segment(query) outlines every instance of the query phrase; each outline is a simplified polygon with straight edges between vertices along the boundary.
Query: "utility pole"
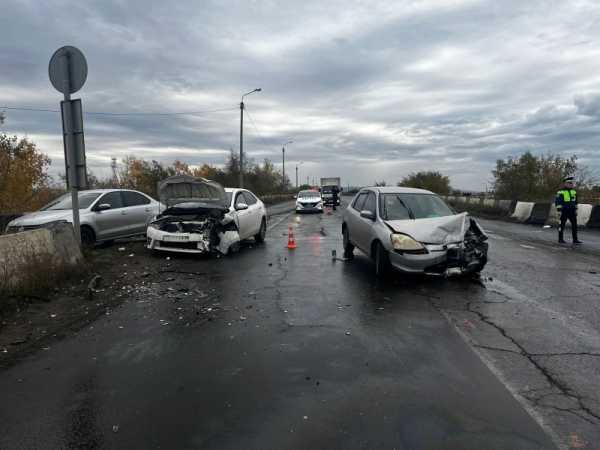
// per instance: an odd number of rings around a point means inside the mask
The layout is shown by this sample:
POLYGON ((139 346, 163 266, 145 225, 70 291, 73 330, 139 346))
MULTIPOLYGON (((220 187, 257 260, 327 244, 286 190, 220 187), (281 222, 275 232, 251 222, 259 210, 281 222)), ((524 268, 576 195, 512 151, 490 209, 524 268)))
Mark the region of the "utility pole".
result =
POLYGON ((117 164, 117 158, 112 156, 111 161, 112 177, 112 181, 113 187, 118 187, 118 183, 117 164))
POLYGON ((240 133, 239 156, 239 188, 243 188, 244 179, 243 172, 243 115, 244 107, 243 96, 240 105, 240 133))
POLYGON ((296 169, 295 180, 296 188, 298 188, 298 166, 296 166, 295 171, 296 169))
POLYGON ((286 192, 285 191, 286 184, 285 173, 285 146, 294 142, 295 141, 290 140, 283 144, 282 145, 282 191, 286 192))
POLYGON ((243 127, 244 105, 244 97, 251 94, 255 92, 261 92, 262 88, 257 88, 247 93, 242 95, 240 105, 240 143, 239 166, 239 187, 243 188, 244 181, 244 177, 243 172, 244 172, 243 155, 243 127))

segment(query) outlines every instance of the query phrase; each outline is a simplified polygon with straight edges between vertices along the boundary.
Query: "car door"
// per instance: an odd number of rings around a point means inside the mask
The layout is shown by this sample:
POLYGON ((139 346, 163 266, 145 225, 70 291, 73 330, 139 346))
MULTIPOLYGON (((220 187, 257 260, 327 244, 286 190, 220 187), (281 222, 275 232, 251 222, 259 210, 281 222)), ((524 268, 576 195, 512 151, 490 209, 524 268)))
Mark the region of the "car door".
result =
POLYGON ((248 191, 244 191, 244 197, 246 200, 246 202, 249 206, 249 220, 251 227, 251 231, 250 229, 251 236, 258 234, 260 227, 262 216, 262 211, 259 204, 258 200, 252 193, 248 191))
POLYGON ((105 194, 97 200, 93 208, 94 214, 94 221, 96 228, 97 240, 112 239, 127 234, 128 219, 126 211, 124 207, 120 191, 114 191, 105 194), (97 210, 98 205, 108 204, 111 208, 104 210, 97 210))
POLYGON ((357 196, 352 203, 347 209, 345 213, 345 219, 349 234, 351 242, 355 245, 360 248, 358 241, 358 235, 360 223, 358 222, 361 220, 360 215, 360 211, 365 201, 368 194, 367 192, 360 192, 357 196))
POLYGON ((122 191, 122 195, 124 206, 126 211, 127 227, 127 234, 141 234, 145 233, 147 224, 156 212, 152 204, 152 200, 148 197, 140 193, 132 191, 122 191))
POLYGON ((355 231, 353 233, 352 237, 355 241, 358 247, 365 253, 370 254, 370 249, 371 237, 373 234, 373 229, 374 221, 368 218, 359 216, 361 211, 369 211, 376 215, 376 197, 374 192, 368 191, 367 195, 362 205, 358 205, 361 209, 357 213, 356 222, 354 226, 355 231))
POLYGON ((244 210, 237 210, 236 207, 239 203, 247 204, 243 191, 238 191, 235 195, 233 205, 237 219, 238 226, 238 230, 240 235, 240 239, 246 239, 253 235, 251 233, 252 229, 250 212, 249 208, 244 210))

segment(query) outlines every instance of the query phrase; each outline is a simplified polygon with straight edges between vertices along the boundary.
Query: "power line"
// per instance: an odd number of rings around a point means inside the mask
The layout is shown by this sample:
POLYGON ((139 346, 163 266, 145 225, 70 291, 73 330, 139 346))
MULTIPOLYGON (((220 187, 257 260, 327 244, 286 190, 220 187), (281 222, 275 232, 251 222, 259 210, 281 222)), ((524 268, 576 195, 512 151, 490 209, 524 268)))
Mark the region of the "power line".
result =
POLYGON ((249 117, 250 121, 258 135, 258 136, 264 145, 268 147, 270 145, 268 145, 260 132, 257 127, 248 110, 247 106, 245 104, 245 110, 248 117, 249 117))
MULTIPOLYGON (((178 112, 127 112, 123 113, 111 112, 84 111, 83 115, 112 116, 170 116, 193 115, 200 115, 212 113, 237 110, 237 107, 233 107, 229 108, 224 108, 211 110, 178 112)), ((20 111, 39 112, 60 113, 60 110, 25 107, 18 107, 0 106, 0 110, 11 110, 20 111)))

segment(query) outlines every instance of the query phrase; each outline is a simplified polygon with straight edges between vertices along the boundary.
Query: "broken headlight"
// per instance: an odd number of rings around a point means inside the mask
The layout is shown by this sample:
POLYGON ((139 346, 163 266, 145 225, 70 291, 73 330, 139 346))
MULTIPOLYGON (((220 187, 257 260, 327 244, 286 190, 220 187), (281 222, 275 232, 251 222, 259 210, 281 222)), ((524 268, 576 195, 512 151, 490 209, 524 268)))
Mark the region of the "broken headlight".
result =
POLYGON ((415 240, 411 237, 404 234, 395 233, 391 235, 391 241, 392 245, 395 250, 404 251, 421 251, 425 249, 423 245, 415 240))

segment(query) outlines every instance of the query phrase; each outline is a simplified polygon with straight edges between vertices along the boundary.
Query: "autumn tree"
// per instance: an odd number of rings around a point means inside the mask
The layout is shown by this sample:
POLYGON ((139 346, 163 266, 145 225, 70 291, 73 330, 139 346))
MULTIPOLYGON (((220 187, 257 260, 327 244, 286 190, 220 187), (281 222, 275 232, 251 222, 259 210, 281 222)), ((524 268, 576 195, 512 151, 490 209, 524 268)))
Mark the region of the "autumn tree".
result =
POLYGON ((578 164, 576 156, 567 157, 551 154, 536 156, 530 152, 526 152, 516 158, 510 157, 505 160, 497 160, 496 167, 492 172, 494 179, 494 190, 497 198, 527 201, 546 201, 553 198, 565 177, 572 176, 576 178, 578 189, 583 191, 588 189, 593 181, 587 168, 578 164))
POLYGON ((139 190, 157 199, 157 187, 159 182, 170 176, 176 175, 175 167, 166 167, 156 160, 148 161, 143 159, 139 159, 134 156, 128 156, 122 160, 122 167, 120 171, 119 178, 121 187, 126 188, 139 190))
POLYGON ((48 199, 42 192, 47 189, 50 178, 47 172, 50 161, 49 157, 39 151, 34 143, 25 138, 20 139, 16 136, 10 137, 3 133, 0 136, 0 213, 16 213, 35 210, 42 206, 48 199))
POLYGON ((431 191, 441 195, 448 195, 450 192, 450 182, 449 177, 443 175, 437 171, 422 171, 418 172, 414 172, 403 178, 398 184, 398 186, 417 188, 431 191))

